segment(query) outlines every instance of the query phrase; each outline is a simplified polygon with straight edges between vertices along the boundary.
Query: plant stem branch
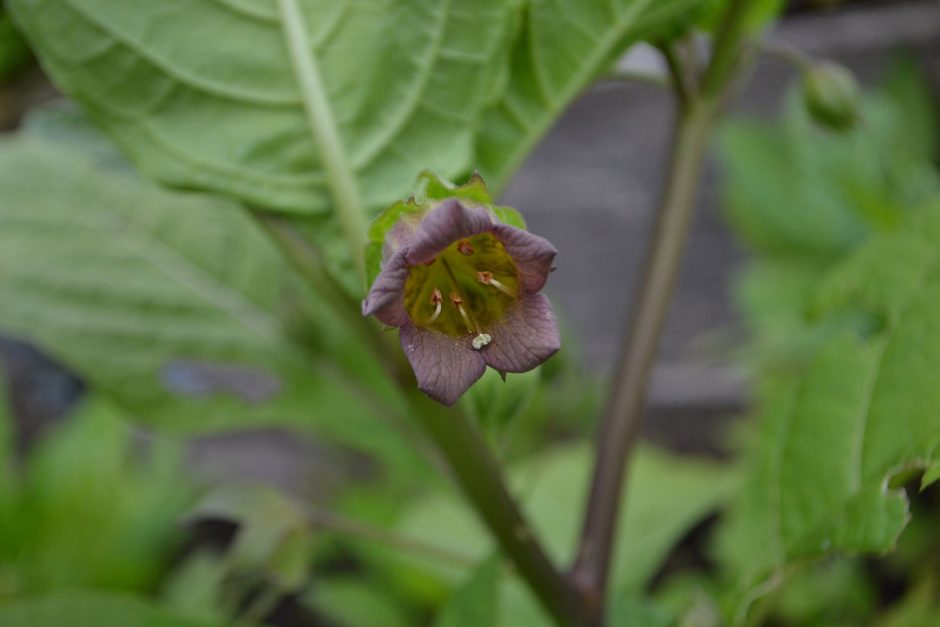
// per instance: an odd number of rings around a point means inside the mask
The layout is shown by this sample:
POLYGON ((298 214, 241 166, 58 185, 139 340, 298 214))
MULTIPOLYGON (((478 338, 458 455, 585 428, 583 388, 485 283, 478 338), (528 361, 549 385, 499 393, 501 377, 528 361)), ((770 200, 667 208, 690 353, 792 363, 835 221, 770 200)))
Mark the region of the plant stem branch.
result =
POLYGON ((278 4, 290 58, 297 80, 308 122, 318 148, 318 153, 326 171, 328 183, 349 248, 361 278, 365 278, 364 253, 368 225, 355 175, 346 153, 330 103, 327 98, 313 47, 307 36, 304 18, 297 0, 279 0, 278 4))
POLYGON ((464 567, 472 567, 476 565, 476 560, 469 556, 449 549, 394 533, 390 531, 322 510, 312 509, 307 512, 308 521, 315 527, 319 527, 337 533, 385 545, 403 552, 425 557, 435 561, 444 562, 464 567))
POLYGON ((759 43, 755 51, 763 54, 767 56, 777 58, 790 64, 801 72, 806 72, 812 69, 814 62, 812 57, 800 50, 794 47, 781 42, 767 41, 766 40, 759 43))
MULTIPOLYGON (((614 383, 614 387, 599 435, 598 452, 578 553, 570 575, 585 597, 595 616, 602 611, 623 488, 626 465, 642 420, 650 371, 658 351, 659 342, 688 230, 712 117, 712 109, 694 101, 685 112, 681 113, 673 150, 673 160, 642 282, 639 301, 614 383)), ((603 624, 599 615, 592 624, 603 624)))
POLYGON ((687 107, 694 95, 696 89, 693 79, 688 70, 687 66, 684 62, 675 46, 670 42, 658 46, 667 64, 672 80, 672 84, 678 99, 682 107, 687 107))
POLYGON ((356 330, 357 334, 387 368, 396 371, 396 379, 401 378, 401 359, 394 351, 394 347, 382 335, 377 325, 362 316, 360 305, 328 272, 320 251, 301 234, 288 218, 257 209, 248 209, 258 223, 277 245, 283 255, 314 291, 318 299, 356 330))
POLYGON ((701 82, 701 91, 702 97, 715 102, 719 101, 740 59, 742 52, 741 42, 745 38, 750 7, 754 0, 729 0, 714 40, 713 52, 707 68, 701 82))
POLYGON ((589 613, 587 624, 597 626, 604 624, 605 597, 624 487, 627 464, 639 432, 645 410, 650 372, 656 358, 693 212, 695 196, 703 168, 708 139, 726 88, 740 57, 748 0, 730 0, 711 60, 697 91, 679 111, 669 169, 630 329, 626 336, 610 399, 598 436, 597 457, 577 554, 570 573, 571 580, 577 588, 589 613))
POLYGON ((575 589, 548 556, 506 486, 500 466, 492 454, 478 429, 458 410, 448 410, 416 391, 413 396, 416 418, 421 421, 422 427, 448 460, 456 481, 517 571, 559 626, 574 626, 582 624, 584 612, 575 589))

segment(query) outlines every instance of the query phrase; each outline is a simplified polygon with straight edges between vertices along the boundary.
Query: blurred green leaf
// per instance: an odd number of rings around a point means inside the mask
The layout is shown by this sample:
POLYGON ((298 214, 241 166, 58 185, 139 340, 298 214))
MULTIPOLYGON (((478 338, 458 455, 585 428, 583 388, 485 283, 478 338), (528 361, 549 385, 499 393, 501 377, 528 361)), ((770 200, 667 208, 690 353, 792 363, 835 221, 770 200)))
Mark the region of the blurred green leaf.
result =
MULTIPOLYGON (((673 456, 650 448, 641 448, 634 460, 630 475, 625 515, 621 520, 617 551, 613 561, 613 587, 617 592, 638 591, 654 574, 680 537, 730 495, 738 482, 735 469, 715 463, 673 456)), ((578 505, 585 501, 592 456, 588 447, 570 445, 526 462, 513 469, 511 478, 538 535, 560 564, 571 559, 580 522, 578 505)), ((482 560, 494 550, 490 537, 467 508, 452 498, 439 497, 426 500, 406 516, 400 527, 402 533, 439 546, 450 547, 469 557, 482 560)), ((536 624, 523 622, 523 616, 541 616, 540 611, 527 592, 516 590, 511 580, 501 588, 501 625, 536 624)), ((463 568, 442 565, 436 574, 452 582, 466 575, 463 568)))
MULTIPOLYGON (((745 22, 748 32, 755 33, 767 26, 785 10, 788 0, 753 0, 747 4, 745 9, 748 13, 745 22)), ((710 0, 706 4, 705 9, 701 11, 696 21, 701 28, 714 34, 717 32, 721 19, 727 11, 730 0, 710 0)))
POLYGON ((7 497, 0 502, 0 599, 64 588, 96 587, 117 590, 149 590, 165 572, 182 537, 174 521, 194 496, 194 489, 178 471, 180 452, 174 444, 155 439, 137 440, 118 412, 102 401, 91 399, 68 422, 51 430, 36 446, 17 473, 7 497))
POLYGON ((508 375, 504 381, 498 372, 488 369, 481 378, 465 395, 460 402, 467 414, 481 424, 485 430, 498 437, 511 422, 515 418, 523 415, 530 405, 538 392, 541 381, 541 371, 537 369, 525 373, 508 375))
POLYGON ((940 189, 940 181, 933 160, 937 145, 936 106, 925 80, 911 64, 899 63, 889 74, 883 88, 864 96, 862 123, 850 132, 836 136, 813 127, 795 95, 789 100, 782 117, 774 122, 736 121, 727 125, 720 139, 721 156, 726 173, 723 192, 726 214, 732 226, 756 255, 739 279, 735 295, 753 337, 746 355, 762 369, 763 376, 798 369, 830 330, 824 325, 807 325, 815 285, 828 268, 875 234, 897 228, 907 215, 930 200, 940 189))
MULTIPOLYGON (((725 561, 746 591, 757 587, 796 560, 825 555, 833 551, 881 553, 892 549, 909 519, 907 495, 892 480, 914 469, 926 470, 940 459, 940 391, 933 376, 940 368, 940 257, 940 204, 913 214, 896 232, 874 238, 829 273, 818 287, 814 315, 821 320, 853 313, 852 319, 868 319, 870 324, 846 323, 820 343, 804 373, 776 386, 763 403, 760 437, 753 452, 751 483, 738 502, 723 541, 725 561)), ((741 619, 748 608, 746 600, 736 608, 736 619, 741 619)))
POLYGON ((16 30, 10 18, 0 5, 0 83, 10 79, 30 61, 31 55, 29 48, 16 30))
POLYGON ((416 619, 406 614, 386 592, 369 585, 369 581, 364 576, 339 576, 318 578, 311 586, 309 592, 302 597, 302 602, 344 627, 411 627, 416 624, 416 619))
POLYGON ((153 603, 128 596, 81 592, 77 593, 64 593, 20 601, 0 607, 0 625, 7 627, 60 627, 67 625, 74 627, 208 627, 207 623, 192 621, 161 608, 153 603))
POLYGON ((875 623, 876 627, 934 627, 940 623, 940 586, 937 581, 937 577, 928 573, 926 576, 921 577, 899 603, 894 606, 879 620, 875 623))
POLYGON ((30 39, 44 65, 59 86, 81 103, 142 170, 171 186, 209 190, 236 197, 258 206, 303 213, 325 213, 331 205, 321 150, 311 132, 311 105, 321 95, 332 113, 318 120, 336 132, 369 207, 384 207, 405 195, 416 172, 429 167, 449 177, 472 167, 473 140, 483 110, 499 86, 518 3, 501 0, 479 0, 471 6, 453 6, 449 0, 397 0, 383 4, 296 0, 304 23, 288 24, 285 11, 294 1, 153 3, 145 0, 9 0, 9 9, 30 39), (322 95, 304 86, 299 65, 312 62, 324 88, 322 95), (306 42, 291 40, 289 26, 297 26, 306 42))
POLYGON ((905 69, 892 74, 891 87, 865 96, 861 123, 851 132, 835 135, 815 129, 795 96, 790 99, 782 120, 774 123, 740 120, 727 124, 721 135, 720 152, 726 175, 724 190, 726 216, 741 238, 760 254, 777 258, 799 258, 803 262, 828 262, 850 250, 871 233, 896 227, 910 207, 921 205, 940 189, 940 180, 930 157, 937 141, 934 122, 928 115, 911 116, 910 110, 931 110, 933 105, 920 77, 905 69))
POLYGON ((164 580, 159 593, 160 598, 165 606, 181 616, 195 620, 211 623, 233 615, 233 608, 229 607, 225 595, 225 584, 229 566, 223 556, 211 550, 201 549, 189 553, 182 562, 171 571, 164 580))
POLYGON ((190 513, 190 517, 225 520, 236 523, 239 527, 234 543, 227 555, 230 570, 263 574, 270 584, 286 592, 298 591, 307 580, 313 557, 312 527, 301 505, 274 489, 259 485, 226 485, 208 493, 190 513))
POLYGON ((921 489, 927 488, 940 479, 940 461, 939 461, 928 467, 923 476, 921 484, 921 489))
POLYGON ((487 114, 481 127, 477 143, 477 164, 484 177, 496 192, 503 189, 509 177, 575 98, 631 44, 644 37, 655 37, 660 31, 685 18, 688 12, 702 5, 702 0, 529 0, 524 11, 520 34, 512 49, 508 81, 505 91, 487 114))
POLYGON ((849 627, 865 624, 872 615, 877 601, 877 591, 865 571, 864 565, 860 559, 836 558, 800 570, 784 586, 774 605, 774 615, 789 625, 804 627, 849 627))
POLYGON ((55 111, 30 122, 28 131, 0 141, 0 323, 0 327, 35 341, 142 422, 182 432, 203 432, 224 427, 277 423, 301 427, 368 452, 401 472, 418 472, 422 463, 389 420, 375 418, 379 406, 384 417, 396 411, 396 398, 378 365, 369 359, 361 343, 338 321, 327 317, 247 214, 225 202, 205 196, 164 191, 137 178, 113 148, 75 114, 55 111), (340 368, 350 367, 369 394, 352 385, 340 368))
POLYGON ((442 610, 435 622, 433 627, 477 627, 496 624, 498 614, 499 588, 501 561, 497 555, 485 561, 460 585, 442 610))

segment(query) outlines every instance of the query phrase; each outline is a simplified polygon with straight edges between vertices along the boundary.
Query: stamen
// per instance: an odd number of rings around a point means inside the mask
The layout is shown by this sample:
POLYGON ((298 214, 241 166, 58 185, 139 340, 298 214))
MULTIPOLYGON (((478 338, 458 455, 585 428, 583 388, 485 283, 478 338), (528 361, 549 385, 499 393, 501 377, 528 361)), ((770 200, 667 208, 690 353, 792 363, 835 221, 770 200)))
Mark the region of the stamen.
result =
POLYGON ((489 334, 481 333, 474 337, 471 343, 473 348, 476 350, 480 350, 484 347, 491 343, 492 338, 489 334))
POLYGON ((495 279, 492 273, 487 271, 477 272, 477 280, 484 285, 491 285, 507 295, 514 298, 515 296, 507 286, 495 279))
POLYGON ((450 292, 449 297, 452 303, 458 310, 466 325, 468 332, 473 333, 475 325, 472 323, 470 318, 463 305, 464 301, 456 292, 450 292))
POLYGON ((463 255, 468 256, 473 254, 474 249, 471 243, 468 240, 464 239, 458 241, 456 247, 458 252, 463 255))
POLYGON ((435 306, 435 310, 429 320, 432 323, 436 321, 440 315, 442 310, 442 292, 437 288, 433 288, 430 298, 430 304, 435 306))

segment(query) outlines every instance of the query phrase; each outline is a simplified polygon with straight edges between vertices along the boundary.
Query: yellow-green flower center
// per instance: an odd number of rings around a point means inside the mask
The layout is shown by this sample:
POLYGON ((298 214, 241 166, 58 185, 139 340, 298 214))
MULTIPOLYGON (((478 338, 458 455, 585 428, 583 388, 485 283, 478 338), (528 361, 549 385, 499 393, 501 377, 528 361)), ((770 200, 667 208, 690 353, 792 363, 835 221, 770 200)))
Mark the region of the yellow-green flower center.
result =
POLYGON ((404 297, 406 310, 415 325, 457 337, 473 334, 478 338, 474 347, 481 348, 490 341, 484 331, 488 326, 502 318, 507 309, 512 306, 518 296, 518 273, 515 264, 498 239, 488 232, 453 243, 428 264, 412 267, 405 283, 404 297))

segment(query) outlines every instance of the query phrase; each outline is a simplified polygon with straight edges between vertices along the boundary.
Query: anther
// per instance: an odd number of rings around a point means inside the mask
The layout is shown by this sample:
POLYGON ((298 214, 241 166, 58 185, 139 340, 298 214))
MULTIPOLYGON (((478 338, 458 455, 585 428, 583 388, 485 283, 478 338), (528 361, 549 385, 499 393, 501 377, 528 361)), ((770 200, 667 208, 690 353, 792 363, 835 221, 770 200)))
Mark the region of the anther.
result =
POLYGON ((458 310, 466 325, 468 332, 474 332, 474 326, 463 305, 464 303, 463 299, 455 292, 450 292, 449 297, 452 303, 458 310))
POLYGON ((474 249, 471 243, 467 239, 463 239, 458 241, 456 247, 458 252, 463 255, 468 256, 473 254, 474 249))
POLYGON ((441 314, 442 308, 442 292, 437 288, 433 288, 430 298, 430 304, 435 306, 435 310, 430 318, 430 322, 435 322, 441 314))
POLYGON ((490 285, 497 288, 505 294, 511 297, 515 296, 507 286, 495 279, 492 273, 487 271, 479 271, 476 276, 479 282, 485 285, 490 285))
POLYGON ((491 343, 492 338, 489 334, 481 333, 472 339, 471 343, 472 347, 476 350, 480 350, 484 347, 491 343))

